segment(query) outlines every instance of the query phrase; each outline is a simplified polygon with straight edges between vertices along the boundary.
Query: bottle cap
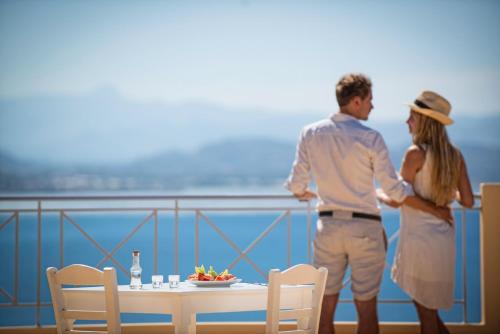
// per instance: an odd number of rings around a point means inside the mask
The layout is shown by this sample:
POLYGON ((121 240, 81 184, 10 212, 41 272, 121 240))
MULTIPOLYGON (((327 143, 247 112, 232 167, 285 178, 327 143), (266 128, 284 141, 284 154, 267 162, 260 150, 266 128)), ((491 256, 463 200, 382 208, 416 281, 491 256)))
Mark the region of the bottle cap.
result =
POLYGON ((138 250, 133 250, 132 254, 133 252, 133 255, 139 255, 140 253, 140 251, 138 250))

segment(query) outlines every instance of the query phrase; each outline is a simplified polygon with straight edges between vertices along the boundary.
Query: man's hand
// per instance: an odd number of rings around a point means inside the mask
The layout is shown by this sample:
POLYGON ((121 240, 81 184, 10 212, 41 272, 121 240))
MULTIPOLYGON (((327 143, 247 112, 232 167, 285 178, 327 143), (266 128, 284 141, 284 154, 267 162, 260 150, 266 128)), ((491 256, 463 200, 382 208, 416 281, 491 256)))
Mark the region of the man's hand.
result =
POLYGON ((404 204, 409 206, 417 210, 420 210, 428 213, 434 216, 439 219, 441 219, 445 221, 452 226, 454 225, 454 219, 451 208, 447 206, 438 206, 433 202, 429 200, 422 198, 418 196, 407 196, 404 201, 404 204))
POLYGON ((378 200, 382 203, 393 208, 398 208, 400 207, 402 203, 396 201, 390 198, 382 189, 378 188, 377 190, 376 188, 376 195, 378 200))
POLYGON ((439 218, 444 220, 449 224, 452 226, 454 226, 454 217, 452 213, 452 209, 451 208, 446 206, 441 206, 443 207, 437 207, 436 206, 434 215, 439 218))
POLYGON ((312 199, 317 197, 317 194, 314 192, 308 189, 307 189, 302 193, 294 193, 294 196, 300 200, 301 201, 308 201, 312 199))

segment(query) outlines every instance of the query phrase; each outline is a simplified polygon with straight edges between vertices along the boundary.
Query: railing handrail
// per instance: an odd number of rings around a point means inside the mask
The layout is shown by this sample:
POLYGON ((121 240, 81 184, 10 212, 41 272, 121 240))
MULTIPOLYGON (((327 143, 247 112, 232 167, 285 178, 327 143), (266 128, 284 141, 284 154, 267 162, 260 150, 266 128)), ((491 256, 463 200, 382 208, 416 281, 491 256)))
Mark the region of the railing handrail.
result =
MULTIPOLYGON (((235 200, 250 199, 254 200, 275 199, 295 199, 294 195, 282 194, 268 194, 264 195, 258 194, 244 195, 237 194, 233 195, 76 195, 78 196, 72 195, 32 195, 0 196, 0 201, 63 201, 86 200, 177 200, 205 200, 209 199, 220 200, 235 200)), ((478 193, 474 193, 474 199, 481 199, 481 195, 478 193)))
POLYGON ((63 195, 52 196, 46 195, 36 196, 32 195, 26 196, 18 195, 20 196, 0 196, 0 201, 56 201, 79 200, 177 200, 175 199, 184 200, 205 200, 209 199, 226 200, 234 200, 251 199, 255 200, 260 199, 294 199, 294 195, 282 195, 278 194, 264 195, 257 195, 252 195, 80 195, 76 196, 70 195, 69 196, 63 195))

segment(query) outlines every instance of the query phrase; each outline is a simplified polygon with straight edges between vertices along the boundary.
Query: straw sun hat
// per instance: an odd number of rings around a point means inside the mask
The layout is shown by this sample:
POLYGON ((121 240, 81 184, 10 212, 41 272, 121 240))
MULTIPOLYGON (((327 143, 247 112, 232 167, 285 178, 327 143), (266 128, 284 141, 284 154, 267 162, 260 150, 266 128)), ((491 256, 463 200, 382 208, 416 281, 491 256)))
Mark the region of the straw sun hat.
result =
POLYGON ((441 123, 445 125, 449 125, 453 123, 453 120, 449 116, 451 109, 451 105, 445 98, 434 92, 430 91, 423 91, 416 99, 413 103, 406 104, 414 111, 425 115, 436 120, 441 123))

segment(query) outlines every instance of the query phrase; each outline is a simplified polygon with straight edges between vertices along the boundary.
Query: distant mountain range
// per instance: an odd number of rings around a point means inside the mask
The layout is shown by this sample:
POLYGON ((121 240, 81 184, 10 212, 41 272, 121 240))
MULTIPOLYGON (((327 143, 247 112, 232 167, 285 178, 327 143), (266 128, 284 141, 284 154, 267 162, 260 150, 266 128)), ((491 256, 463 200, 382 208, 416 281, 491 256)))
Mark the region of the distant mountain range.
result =
MULTIPOLYGON (((57 96, 8 99, 0 99, 0 150, 18 158, 46 163, 86 165, 126 163, 138 159, 171 151, 194 152, 209 144, 224 141, 230 138, 267 138, 278 141, 295 142, 301 128, 305 125, 330 115, 312 110, 305 110, 301 112, 283 112, 254 108, 231 108, 203 102, 188 102, 180 103, 140 102, 127 99, 108 87, 85 96, 57 96)), ((500 112, 489 116, 467 117, 457 117, 455 124, 448 128, 455 143, 479 146, 500 146, 500 112)), ((368 124, 382 133, 390 147, 406 146, 410 141, 405 122, 407 111, 400 105, 402 115, 398 120, 390 122, 376 121, 385 111, 375 109, 368 124)), ((332 113, 336 110, 332 100, 332 113)))
MULTIPOLYGON (((288 174, 294 157, 296 140, 301 128, 306 124, 328 116, 313 111, 288 113, 256 109, 231 109, 217 105, 197 102, 175 104, 129 101, 109 88, 87 96, 59 97, 38 97, 19 99, 0 99, 0 191, 7 192, 23 191, 100 190, 171 190, 202 186, 276 185, 282 183, 288 174)), ((449 128, 450 137, 462 150, 467 159, 472 180, 476 189, 480 182, 500 180, 500 114, 478 117, 458 117, 455 124, 449 128)), ((369 121, 368 125, 380 131, 388 144, 394 164, 398 167, 405 149, 411 142, 403 117, 397 122, 379 122, 369 121)))
POLYGON ((125 99, 112 90, 103 90, 87 96, 65 97, 36 97, 20 99, 0 99, 0 150, 22 158, 28 158, 34 161, 63 163, 92 164, 122 163, 172 150, 184 152, 196 150, 207 144, 235 137, 269 138, 294 142, 302 125, 324 116, 317 113, 281 113, 257 109, 229 108, 214 104, 197 102, 173 103, 139 102, 125 99))
POLYGON ((4 153, 0 153, 0 191, 42 191, 79 190, 172 190, 200 186, 228 186, 249 185, 262 186, 275 184, 283 181, 287 174, 293 160, 295 144, 263 139, 235 139, 208 145, 193 153, 170 151, 130 163, 101 166, 62 166, 37 164, 17 159, 4 153))
MULTIPOLYGON (((252 186, 274 186, 283 182, 289 173, 295 152, 295 144, 267 139, 241 139, 237 138, 208 145, 193 153, 168 152, 125 164, 98 166, 63 166, 38 164, 19 160, 4 154, 0 154, 0 191, 6 192, 29 191, 70 191, 93 190, 98 191, 121 190, 176 190, 193 187, 231 186, 235 187, 252 186)), ((471 180, 475 189, 483 182, 500 182, 500 149, 474 146, 462 146, 462 150, 467 160, 471 180)), ((394 163, 398 168, 406 147, 390 151, 394 163)))

